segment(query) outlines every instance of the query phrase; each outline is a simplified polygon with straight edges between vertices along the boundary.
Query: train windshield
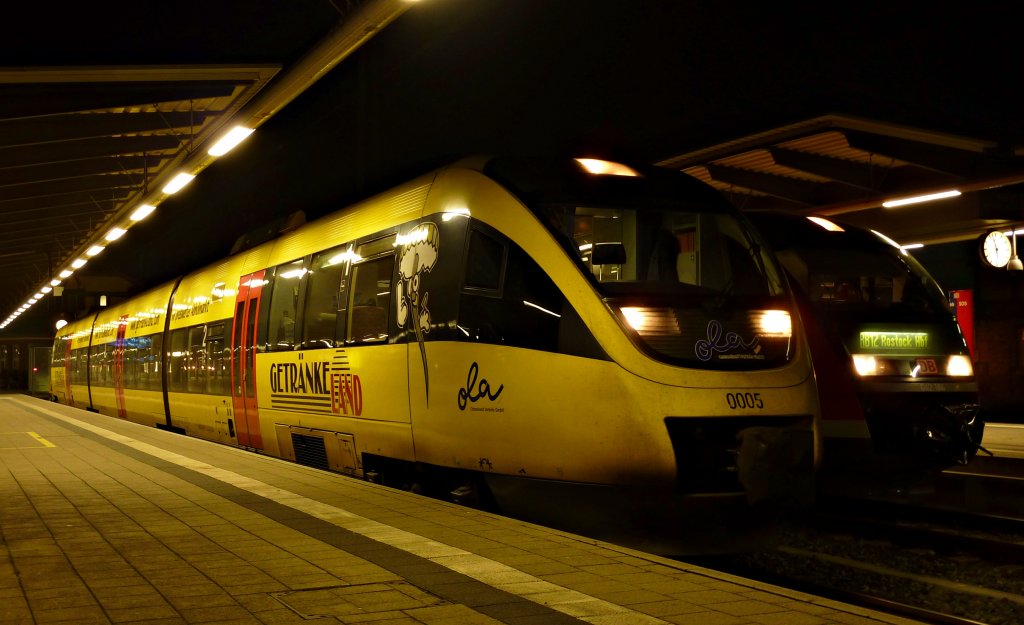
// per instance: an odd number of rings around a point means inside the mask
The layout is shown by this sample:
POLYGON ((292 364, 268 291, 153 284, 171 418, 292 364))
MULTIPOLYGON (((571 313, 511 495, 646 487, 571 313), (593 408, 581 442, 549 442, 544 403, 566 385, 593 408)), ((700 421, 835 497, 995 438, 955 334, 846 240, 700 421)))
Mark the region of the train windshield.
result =
POLYGON ((740 217, 728 211, 671 210, 667 208, 566 206, 548 207, 543 211, 548 224, 597 285, 600 292, 635 331, 644 348, 660 359, 713 368, 756 368, 784 361, 789 356, 791 329, 789 300, 782 274, 769 250, 740 217))
POLYGON ((801 217, 751 213, 750 217, 772 244, 779 259, 793 280, 817 308, 834 316, 849 315, 864 321, 887 322, 914 321, 948 321, 951 316, 947 298, 941 288, 919 262, 892 241, 877 233, 845 224, 832 224, 828 228, 801 217))
POLYGON ((739 220, 727 213, 699 213, 679 211, 576 207, 572 210, 571 227, 561 227, 562 232, 571 237, 576 253, 606 295, 676 293, 765 297, 781 295, 784 291, 780 276, 771 257, 739 220))
POLYGON ((779 366, 790 358, 792 330, 790 311, 793 304, 781 270, 749 224, 715 189, 681 172, 658 168, 632 168, 609 162, 580 159, 541 168, 516 160, 494 159, 484 171, 516 195, 537 215, 620 318, 635 343, 653 358, 687 367, 747 370, 779 366))
POLYGON ((892 345, 883 346, 882 352, 933 354, 962 352, 964 346, 945 293, 923 266, 894 242, 878 233, 848 224, 768 212, 750 212, 749 217, 771 244, 780 263, 784 266, 792 285, 807 298, 825 332, 843 343, 850 352, 869 350, 868 339, 881 336, 890 338, 892 345))

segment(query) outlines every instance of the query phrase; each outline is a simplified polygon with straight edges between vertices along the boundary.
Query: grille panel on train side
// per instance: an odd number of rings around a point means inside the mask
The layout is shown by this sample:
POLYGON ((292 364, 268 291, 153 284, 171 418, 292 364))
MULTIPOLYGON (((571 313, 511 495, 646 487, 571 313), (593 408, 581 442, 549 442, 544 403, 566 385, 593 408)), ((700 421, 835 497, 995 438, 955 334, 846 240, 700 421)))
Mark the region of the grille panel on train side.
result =
POLYGON ((292 440, 296 462, 303 465, 322 469, 326 470, 330 470, 330 466, 325 445, 323 438, 314 436, 292 433, 292 440))

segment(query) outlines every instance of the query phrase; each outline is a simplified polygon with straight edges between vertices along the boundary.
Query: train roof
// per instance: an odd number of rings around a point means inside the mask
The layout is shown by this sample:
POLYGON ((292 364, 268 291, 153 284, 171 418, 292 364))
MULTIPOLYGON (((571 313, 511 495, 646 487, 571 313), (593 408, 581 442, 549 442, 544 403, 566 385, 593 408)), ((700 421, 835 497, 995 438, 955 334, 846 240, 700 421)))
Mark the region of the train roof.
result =
POLYGON ((656 166, 625 164, 636 175, 594 175, 582 166, 578 158, 526 158, 495 156, 486 160, 480 169, 482 173, 500 184, 529 206, 570 203, 591 206, 631 204, 646 207, 657 208, 661 206, 679 208, 690 204, 701 211, 734 212, 733 207, 716 189, 689 175, 675 170, 656 166))
POLYGON ((793 247, 801 248, 834 249, 888 250, 893 247, 898 252, 898 245, 884 238, 880 233, 831 218, 769 210, 755 210, 743 212, 770 245, 777 250, 793 247), (809 218, 817 218, 834 225, 836 229, 832 229, 820 222, 816 222, 809 218))

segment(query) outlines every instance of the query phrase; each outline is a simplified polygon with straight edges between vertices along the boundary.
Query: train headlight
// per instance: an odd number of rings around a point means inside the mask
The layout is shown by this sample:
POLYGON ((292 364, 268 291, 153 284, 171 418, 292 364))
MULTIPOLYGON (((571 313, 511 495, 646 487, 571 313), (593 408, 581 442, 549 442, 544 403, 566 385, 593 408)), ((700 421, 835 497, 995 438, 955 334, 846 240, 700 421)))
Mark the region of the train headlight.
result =
POLYGON ((639 307, 620 307, 621 312, 627 323, 642 336, 655 335, 680 335, 679 323, 672 310, 667 308, 639 307))
POLYGON ((948 358, 946 369, 947 376, 973 376, 973 368, 970 357, 965 355, 953 355, 948 358))
POLYGON ((876 359, 873 355, 853 354, 852 356, 855 369, 860 376, 865 376, 876 375, 878 371, 878 364, 876 359))
POLYGON ((787 310, 766 310, 754 312, 754 316, 759 336, 784 337, 792 337, 792 324, 790 314, 787 310))

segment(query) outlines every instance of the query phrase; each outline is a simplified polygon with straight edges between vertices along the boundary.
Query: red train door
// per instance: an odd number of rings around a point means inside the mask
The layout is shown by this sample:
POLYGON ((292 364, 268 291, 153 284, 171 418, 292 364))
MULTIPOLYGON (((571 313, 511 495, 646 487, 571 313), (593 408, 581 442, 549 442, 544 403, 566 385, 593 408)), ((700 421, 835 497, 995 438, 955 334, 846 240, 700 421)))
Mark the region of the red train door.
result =
POLYGON ((124 364, 126 341, 126 332, 129 315, 122 315, 119 320, 117 328, 117 333, 112 354, 113 359, 112 368, 113 383, 118 417, 123 419, 127 417, 125 398, 124 373, 124 364))
POLYGON ((237 295, 232 329, 231 360, 231 382, 235 428, 239 444, 262 450, 262 438, 260 429, 255 386, 254 363, 256 340, 256 333, 260 301, 265 271, 259 271, 240 278, 237 295))

